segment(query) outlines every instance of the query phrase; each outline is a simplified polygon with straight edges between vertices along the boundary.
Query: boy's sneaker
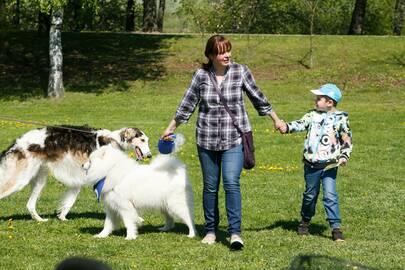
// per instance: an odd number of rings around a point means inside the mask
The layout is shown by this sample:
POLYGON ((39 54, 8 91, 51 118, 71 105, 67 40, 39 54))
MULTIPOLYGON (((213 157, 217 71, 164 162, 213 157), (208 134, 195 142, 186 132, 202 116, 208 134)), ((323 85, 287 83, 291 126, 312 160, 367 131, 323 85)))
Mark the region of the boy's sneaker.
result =
POLYGON ((236 234, 232 234, 230 240, 230 250, 233 251, 241 250, 242 249, 244 245, 242 240, 240 236, 241 235, 236 234))
POLYGON ((336 228, 332 230, 332 237, 333 241, 337 242, 341 242, 345 241, 343 235, 342 230, 341 232, 340 228, 336 228))
POLYGON ((309 222, 302 220, 301 219, 300 225, 299 223, 298 229, 297 231, 298 235, 308 235, 309 233, 309 228, 310 222, 308 221, 309 222))

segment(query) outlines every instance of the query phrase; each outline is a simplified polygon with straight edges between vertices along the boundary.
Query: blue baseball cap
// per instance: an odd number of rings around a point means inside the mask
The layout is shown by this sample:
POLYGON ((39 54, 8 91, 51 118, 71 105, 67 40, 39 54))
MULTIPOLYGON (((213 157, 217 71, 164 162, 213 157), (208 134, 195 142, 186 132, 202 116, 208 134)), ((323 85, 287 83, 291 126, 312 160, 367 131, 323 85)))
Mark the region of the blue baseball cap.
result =
POLYGON ((317 95, 327 96, 332 99, 338 103, 341 100, 342 96, 340 89, 334 84, 324 84, 326 85, 322 85, 319 89, 311 90, 312 93, 316 95, 317 95))

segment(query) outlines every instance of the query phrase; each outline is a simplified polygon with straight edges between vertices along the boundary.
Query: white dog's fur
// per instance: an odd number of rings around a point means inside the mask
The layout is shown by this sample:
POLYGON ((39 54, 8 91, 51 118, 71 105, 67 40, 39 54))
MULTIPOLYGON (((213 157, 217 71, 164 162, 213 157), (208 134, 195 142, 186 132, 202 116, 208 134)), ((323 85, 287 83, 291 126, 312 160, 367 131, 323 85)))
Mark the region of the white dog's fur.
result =
POLYGON ((83 165, 87 172, 87 178, 90 182, 94 182, 106 176, 105 183, 101 193, 101 200, 104 202, 106 214, 104 228, 96 237, 103 238, 108 236, 118 225, 121 218, 127 231, 126 239, 135 239, 137 236, 137 223, 144 221, 138 215, 144 210, 159 210, 165 217, 165 226, 159 229, 166 232, 174 227, 174 218, 178 218, 188 226, 189 232, 188 237, 194 237, 196 234, 194 223, 194 205, 192 187, 188 179, 185 165, 173 156, 160 155, 153 159, 150 165, 141 165, 129 158, 121 152, 108 145, 98 149, 91 154, 88 162, 83 165))
POLYGON ((34 220, 45 221, 36 211, 36 203, 47 181, 48 171, 69 188, 62 199, 58 213, 58 218, 66 221, 66 216, 73 205, 83 185, 87 183, 85 179, 85 172, 82 167, 83 163, 87 161, 91 152, 103 145, 108 145, 112 144, 121 149, 134 149, 139 158, 151 156, 148 144, 148 137, 137 128, 124 128, 114 131, 93 129, 86 126, 79 127, 75 126, 61 126, 57 127, 48 127, 32 130, 24 134, 19 138, 6 150, 0 155, 0 200, 20 190, 30 183, 32 184, 32 191, 26 207, 34 220))

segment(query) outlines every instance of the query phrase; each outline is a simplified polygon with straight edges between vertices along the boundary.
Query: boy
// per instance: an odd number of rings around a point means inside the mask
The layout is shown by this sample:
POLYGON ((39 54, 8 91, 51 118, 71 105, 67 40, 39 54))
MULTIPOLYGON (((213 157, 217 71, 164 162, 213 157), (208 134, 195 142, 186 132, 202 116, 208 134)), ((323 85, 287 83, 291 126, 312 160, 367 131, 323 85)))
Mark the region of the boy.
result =
POLYGON ((304 176, 306 184, 306 188, 303 194, 303 198, 301 210, 301 221, 298 228, 298 235, 307 235, 309 232, 309 224, 311 219, 315 213, 317 199, 319 194, 321 181, 323 188, 323 203, 332 232, 332 239, 337 242, 344 241, 343 233, 340 229, 341 221, 339 210, 338 199, 336 188, 336 179, 338 166, 345 166, 349 159, 352 149, 352 137, 348 119, 348 114, 336 109, 337 102, 340 102, 342 96, 338 87, 333 84, 326 84, 315 90, 310 91, 316 95, 315 105, 317 107, 305 114, 301 119, 287 123, 280 129, 280 133, 290 133, 302 131, 308 131, 304 144, 303 160, 304 164, 304 176))

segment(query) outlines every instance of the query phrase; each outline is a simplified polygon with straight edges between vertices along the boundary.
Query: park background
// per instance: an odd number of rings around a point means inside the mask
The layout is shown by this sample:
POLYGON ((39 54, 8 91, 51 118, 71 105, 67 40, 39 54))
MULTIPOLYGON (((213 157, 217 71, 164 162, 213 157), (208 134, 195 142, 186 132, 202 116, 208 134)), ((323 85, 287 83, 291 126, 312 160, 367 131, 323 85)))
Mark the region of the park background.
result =
MULTIPOLYGON (((222 189, 220 193, 221 220, 218 244, 209 247, 199 244, 203 233, 202 187, 200 170, 194 139, 196 114, 177 131, 185 135, 186 143, 177 156, 187 165, 195 196, 195 220, 199 234, 195 239, 188 239, 186 226, 177 222, 173 232, 163 233, 157 231, 164 221, 160 215, 147 214, 136 241, 124 241, 125 231, 119 230, 107 239, 93 239, 93 235, 102 230, 104 218, 102 204, 98 203, 90 187, 83 189, 66 222, 57 220, 55 210, 65 188, 50 175, 47 185, 38 203, 38 212, 50 220, 42 224, 32 220, 25 207, 30 191, 29 187, 0 201, 0 269, 53 269, 63 259, 74 256, 82 256, 103 261, 116 269, 403 269, 405 265, 405 240, 403 229, 405 222, 405 141, 405 38, 394 31, 398 14, 403 14, 403 1, 241 1, 166 1, 163 28, 159 32, 157 20, 159 2, 155 1, 155 12, 148 29, 145 25, 145 2, 133 1, 133 29, 127 29, 127 9, 129 1, 15 1, 0 0, 0 115, 52 125, 64 124, 83 125, 114 130, 126 126, 139 127, 149 136, 152 153, 157 156, 157 141, 173 115, 195 70, 205 61, 203 52, 207 38, 214 32, 224 33, 233 43, 232 57, 234 61, 248 65, 261 89, 270 100, 279 116, 287 121, 297 119, 314 106, 314 96, 308 91, 328 82, 336 83, 343 91, 343 99, 338 108, 348 112, 353 134, 353 155, 347 167, 339 169, 338 183, 344 232, 347 239, 342 245, 332 242, 321 201, 319 201, 309 237, 299 237, 296 233, 304 183, 301 159, 304 134, 281 135, 275 132, 269 118, 259 117, 247 98, 246 102, 253 127, 256 149, 257 166, 252 170, 242 172, 241 184, 243 205, 243 236, 246 246, 242 252, 229 252, 222 189), (63 80, 59 95, 50 98, 51 58, 49 36, 59 32, 63 57, 63 80), (357 2, 366 2, 359 32, 350 32, 357 2), (51 18, 61 8, 63 12, 62 27, 52 27, 51 18)), ((0 149, 4 150, 22 133, 40 126, 0 120, 0 149)))

